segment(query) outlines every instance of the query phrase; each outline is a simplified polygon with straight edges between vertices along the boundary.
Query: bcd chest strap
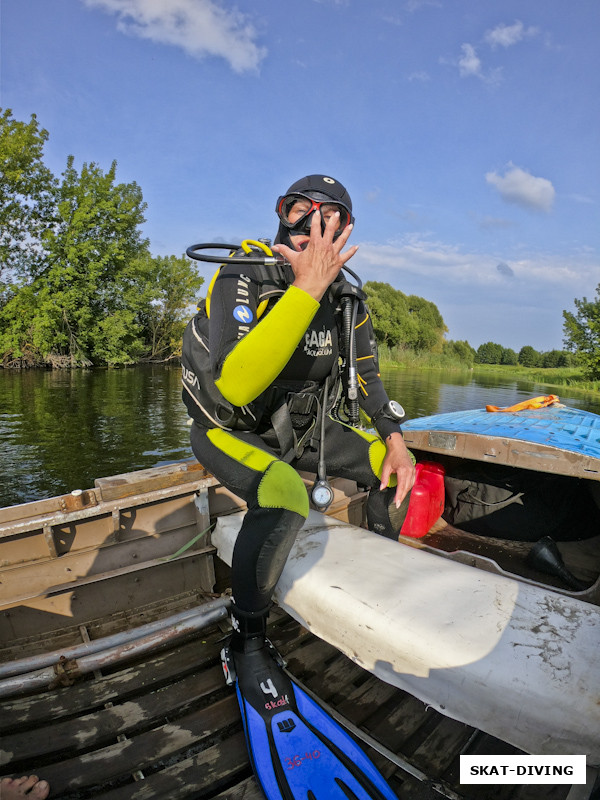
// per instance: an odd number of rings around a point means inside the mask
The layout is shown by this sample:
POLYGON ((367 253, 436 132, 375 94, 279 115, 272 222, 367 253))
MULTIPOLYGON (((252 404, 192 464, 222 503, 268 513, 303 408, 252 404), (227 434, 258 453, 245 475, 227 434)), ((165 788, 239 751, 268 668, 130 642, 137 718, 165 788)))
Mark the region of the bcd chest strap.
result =
POLYGON ((317 423, 321 418, 324 405, 326 411, 334 404, 336 390, 328 393, 328 397, 324 396, 326 386, 331 387, 337 382, 327 379, 325 386, 315 383, 307 386, 299 391, 289 391, 282 387, 272 386, 272 392, 270 417, 271 425, 277 439, 282 460, 289 462, 301 456, 306 447, 318 450, 320 439, 320 428, 317 423))

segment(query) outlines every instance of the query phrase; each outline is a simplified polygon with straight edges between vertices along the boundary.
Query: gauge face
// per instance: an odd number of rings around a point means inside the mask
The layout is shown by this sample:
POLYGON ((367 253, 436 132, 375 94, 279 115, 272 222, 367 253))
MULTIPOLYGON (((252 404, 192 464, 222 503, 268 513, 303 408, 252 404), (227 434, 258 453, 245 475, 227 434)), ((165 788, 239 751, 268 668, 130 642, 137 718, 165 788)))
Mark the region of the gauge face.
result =
POLYGON ((405 416, 405 412, 401 404, 396 401, 390 401, 389 408, 391 413, 396 419, 401 420, 405 416))
POLYGON ((314 486, 311 493, 313 504, 319 508, 327 508, 333 500, 333 492, 330 486, 323 481, 318 481, 314 486))

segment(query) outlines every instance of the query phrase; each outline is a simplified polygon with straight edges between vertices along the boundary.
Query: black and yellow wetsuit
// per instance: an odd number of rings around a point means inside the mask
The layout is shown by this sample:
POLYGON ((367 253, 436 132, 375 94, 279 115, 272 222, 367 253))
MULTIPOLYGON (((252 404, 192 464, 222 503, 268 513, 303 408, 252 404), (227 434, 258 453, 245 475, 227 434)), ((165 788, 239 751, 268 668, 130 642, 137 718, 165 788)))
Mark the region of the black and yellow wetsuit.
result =
MULTIPOLYGON (((306 488, 296 469, 316 472, 319 454, 314 444, 317 410, 320 391, 328 377, 336 379, 342 342, 341 311, 333 287, 319 302, 293 284, 293 272, 286 266, 282 279, 274 284, 265 283, 253 265, 224 265, 211 291, 209 322, 203 308, 187 329, 208 351, 211 375, 202 377, 192 370, 184 338, 183 363, 183 398, 194 421, 191 438, 194 454, 226 487, 246 501, 248 510, 235 546, 232 567, 232 587, 238 614, 259 620, 267 613, 272 593, 296 535, 310 511, 306 488), (282 454, 281 436, 276 420, 282 408, 294 428, 294 451, 282 454), (202 380, 211 383, 204 394, 193 391, 202 380), (223 398, 223 407, 214 401, 215 396, 223 398)), ((352 479, 369 488, 368 515, 370 527, 395 539, 400 523, 392 524, 388 512, 394 488, 379 492, 381 469, 386 452, 384 438, 400 429, 397 422, 383 417, 376 424, 379 436, 361 431, 328 416, 325 430, 324 455, 328 474, 352 479)), ((361 302, 357 319, 356 342, 360 405, 370 418, 389 401, 375 364, 366 309, 361 302)))

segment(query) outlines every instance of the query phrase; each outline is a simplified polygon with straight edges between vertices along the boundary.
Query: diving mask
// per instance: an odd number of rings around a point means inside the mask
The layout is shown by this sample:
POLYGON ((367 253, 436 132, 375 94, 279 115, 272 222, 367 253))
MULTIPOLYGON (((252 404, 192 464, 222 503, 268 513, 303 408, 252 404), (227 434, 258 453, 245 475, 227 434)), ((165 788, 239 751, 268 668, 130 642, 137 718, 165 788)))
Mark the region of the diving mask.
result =
POLYGON ((353 221, 352 213, 343 203, 333 201, 325 195, 319 195, 324 199, 316 200, 307 194, 295 192, 278 198, 276 211, 282 224, 293 234, 310 234, 310 226, 313 213, 319 209, 321 216, 321 225, 323 233, 328 221, 337 211, 340 215, 334 239, 353 221))

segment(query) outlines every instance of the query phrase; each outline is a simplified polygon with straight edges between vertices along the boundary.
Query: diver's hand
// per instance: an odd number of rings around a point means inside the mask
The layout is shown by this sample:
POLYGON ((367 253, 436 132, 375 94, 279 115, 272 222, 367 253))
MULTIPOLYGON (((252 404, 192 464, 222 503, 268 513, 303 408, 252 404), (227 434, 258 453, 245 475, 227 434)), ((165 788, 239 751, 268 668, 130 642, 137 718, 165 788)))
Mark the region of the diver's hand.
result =
POLYGON ((271 248, 286 258, 291 265, 295 276, 293 285, 305 291, 319 302, 327 289, 337 277, 341 268, 358 251, 358 246, 351 246, 345 254, 341 252, 352 231, 352 225, 347 226, 334 242, 333 237, 339 223, 339 211, 326 222, 325 231, 321 234, 321 213, 317 209, 313 214, 311 222, 310 236, 304 250, 294 250, 284 245, 275 245, 271 248))
POLYGON ((394 498, 396 508, 399 508, 404 498, 415 482, 415 466, 400 433, 392 433, 385 440, 387 451, 383 462, 380 489, 384 490, 388 485, 391 476, 395 473, 397 480, 397 486, 394 498))

